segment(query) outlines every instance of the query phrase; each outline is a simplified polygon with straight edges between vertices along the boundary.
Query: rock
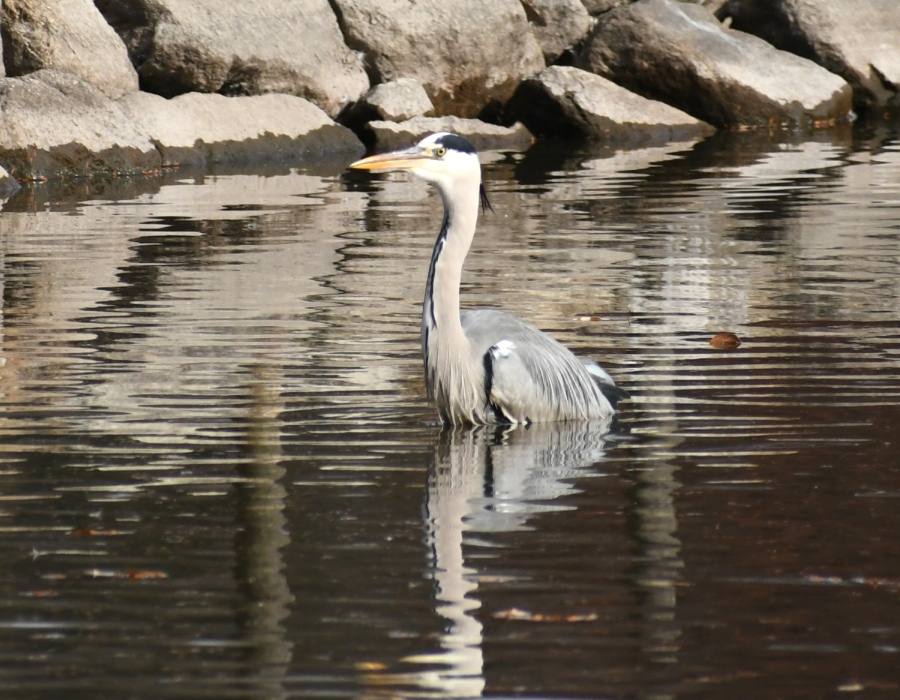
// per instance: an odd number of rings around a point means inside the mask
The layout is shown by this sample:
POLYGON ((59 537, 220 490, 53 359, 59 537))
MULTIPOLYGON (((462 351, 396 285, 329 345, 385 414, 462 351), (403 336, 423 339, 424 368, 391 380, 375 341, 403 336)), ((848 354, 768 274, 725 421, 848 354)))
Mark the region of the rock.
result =
POLYGON ((9 174, 5 168, 0 167, 0 199, 6 199, 19 190, 21 186, 18 181, 9 174))
POLYGON ((364 147, 349 129, 337 125, 318 107, 303 98, 280 94, 230 97, 214 94, 191 93, 168 100, 157 95, 140 92, 125 97, 118 102, 122 110, 141 132, 148 134, 162 156, 163 165, 202 166, 221 163, 242 164, 263 162, 297 164, 324 154, 358 157, 364 153, 364 147))
POLYGON ((702 6, 668 0, 640 0, 632 4, 614 9, 602 16, 588 38, 576 64, 646 96, 662 100, 719 127, 737 127, 785 125, 807 127, 846 118, 851 107, 852 90, 844 80, 808 60, 778 49, 754 36, 725 28, 702 6))
POLYGON ((114 99, 138 89, 138 78, 122 41, 105 20, 91 0, 72 0, 48 2, 44 0, 3 0, 0 25, 2 29, 3 55, 7 75, 12 77, 25 75, 43 69, 54 69, 71 73, 92 84, 114 99))
POLYGON ((139 173, 159 169, 160 156, 146 135, 137 130, 115 102, 94 86, 70 74, 49 70, 42 70, 24 77, 0 79, 0 160, 14 176, 20 179, 44 179, 66 172, 78 175, 139 173))
POLYGON ((659 144, 671 141, 691 140, 709 135, 715 131, 712 126, 666 104, 646 99, 594 74, 572 67, 553 66, 522 83, 508 106, 508 111, 512 117, 521 120, 533 134, 544 135, 586 137, 619 143, 642 144, 659 144))
POLYGON ((718 13, 722 6, 725 5, 728 0, 701 0, 700 4, 701 4, 705 7, 711 12, 718 15, 718 13))
POLYGON ((522 124, 516 124, 511 127, 504 127, 486 123, 477 119, 472 119, 447 116, 445 117, 416 117, 401 123, 382 121, 373 121, 367 125, 370 135, 369 141, 374 151, 387 151, 411 146, 428 133, 447 131, 453 132, 465 137, 478 149, 496 149, 500 148, 523 149, 531 145, 533 140, 531 135, 522 124))
POLYGON ((348 49, 328 0, 259 0, 249 3, 214 0, 96 0, 97 5, 123 39, 139 72, 142 89, 168 97, 192 91, 244 95, 278 92, 308 98, 332 117, 367 89, 369 82, 358 56, 348 49))
POLYGON ((854 89, 854 102, 857 109, 864 112, 885 108, 900 109, 900 8, 895 0, 831 0, 815 3, 798 0, 729 0, 717 14, 721 18, 731 17, 733 28, 760 36, 778 48, 809 58, 848 81, 854 89))
POLYGON ((496 109, 508 100, 521 80, 545 67, 542 53, 519 0, 494 0, 476 3, 469 0, 377 0, 333 0, 349 46, 364 53, 375 84, 409 76, 416 79, 425 87, 438 115, 455 114, 465 117, 485 116, 486 110, 496 109))
POLYGON ((583 3, 589 14, 596 16, 607 12, 614 8, 631 2, 633 0, 583 0, 583 3))
POLYGON ((520 0, 542 50, 545 60, 548 65, 557 60, 564 51, 582 40, 592 26, 592 19, 581 0, 520 0))
POLYGON ((410 78, 402 78, 397 80, 375 86, 371 89, 359 100, 338 116, 338 121, 362 136, 366 135, 365 125, 369 122, 378 120, 399 122, 418 116, 433 114, 434 108, 423 87, 418 81, 410 78))
POLYGON ((391 121, 403 121, 418 116, 426 116, 435 109, 423 87, 418 81, 410 78, 402 78, 397 80, 375 86, 366 94, 363 100, 366 105, 370 106, 377 119, 391 121))

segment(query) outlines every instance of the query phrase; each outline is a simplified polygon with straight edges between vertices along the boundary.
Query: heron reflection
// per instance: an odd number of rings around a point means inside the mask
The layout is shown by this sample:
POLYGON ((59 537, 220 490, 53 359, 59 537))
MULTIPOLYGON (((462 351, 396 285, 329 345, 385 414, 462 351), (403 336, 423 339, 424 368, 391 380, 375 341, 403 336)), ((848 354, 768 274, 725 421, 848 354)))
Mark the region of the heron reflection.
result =
POLYGON ((406 658, 439 669, 414 674, 417 685, 445 697, 480 697, 486 685, 483 670, 483 627, 476 614, 482 603, 478 600, 479 572, 466 563, 463 546, 474 533, 499 533, 528 529, 528 519, 536 514, 570 508, 558 500, 579 490, 570 480, 593 473, 603 457, 610 420, 576 424, 546 423, 517 428, 487 427, 476 430, 444 430, 437 443, 429 474, 425 508, 425 528, 434 585, 435 612, 447 622, 437 651, 406 658))

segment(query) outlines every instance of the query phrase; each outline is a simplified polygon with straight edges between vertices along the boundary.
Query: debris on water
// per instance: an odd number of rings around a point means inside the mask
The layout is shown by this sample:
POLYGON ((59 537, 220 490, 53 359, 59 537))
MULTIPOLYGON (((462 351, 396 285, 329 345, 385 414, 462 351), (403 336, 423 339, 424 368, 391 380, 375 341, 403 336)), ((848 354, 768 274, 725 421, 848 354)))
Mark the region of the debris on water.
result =
POLYGON ((508 620, 520 620, 538 622, 586 622, 593 621, 598 619, 598 615, 594 613, 567 615, 535 613, 516 608, 511 608, 494 614, 494 618, 508 620))
POLYGON ((715 335, 710 341, 710 345, 717 349, 734 349, 740 346, 742 342, 736 334, 729 332, 723 332, 715 335))

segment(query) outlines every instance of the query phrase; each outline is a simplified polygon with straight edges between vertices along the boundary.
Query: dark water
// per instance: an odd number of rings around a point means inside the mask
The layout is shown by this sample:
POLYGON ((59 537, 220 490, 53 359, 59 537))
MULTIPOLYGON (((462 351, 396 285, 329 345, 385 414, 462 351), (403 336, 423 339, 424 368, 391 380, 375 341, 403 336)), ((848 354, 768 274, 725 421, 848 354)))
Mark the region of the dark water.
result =
POLYGON ((70 184, 65 192, 40 186, 7 202, 0 218, 0 694, 10 698, 590 697, 595 698, 900 698, 900 141, 894 133, 857 133, 804 138, 744 136, 630 152, 572 151, 552 143, 523 154, 484 154, 495 213, 486 216, 467 266, 463 294, 467 305, 501 305, 602 362, 632 394, 616 426, 535 426, 529 430, 442 433, 423 395, 418 343, 418 306, 440 210, 439 198, 418 182, 327 169, 255 175, 171 176, 163 183, 70 184), (745 341, 735 350, 716 350, 708 341, 723 330, 745 341))

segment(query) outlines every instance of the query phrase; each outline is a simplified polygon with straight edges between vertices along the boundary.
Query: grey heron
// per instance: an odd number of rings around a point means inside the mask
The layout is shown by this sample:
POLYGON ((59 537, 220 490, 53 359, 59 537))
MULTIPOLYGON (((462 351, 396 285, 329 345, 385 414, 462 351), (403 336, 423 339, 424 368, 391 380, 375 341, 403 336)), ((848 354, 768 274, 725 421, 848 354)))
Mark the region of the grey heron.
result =
POLYGON ((502 311, 489 309, 460 311, 460 281, 464 262, 474 236, 480 207, 488 204, 482 183, 480 162, 473 145, 457 134, 442 132, 429 135, 412 148, 363 158, 351 164, 351 168, 374 171, 405 170, 436 186, 444 203, 444 217, 434 246, 426 284, 421 326, 421 338, 427 388, 444 424, 528 424, 534 422, 605 419, 614 415, 618 399, 628 396, 598 364, 577 358, 568 348, 538 329, 502 311))

